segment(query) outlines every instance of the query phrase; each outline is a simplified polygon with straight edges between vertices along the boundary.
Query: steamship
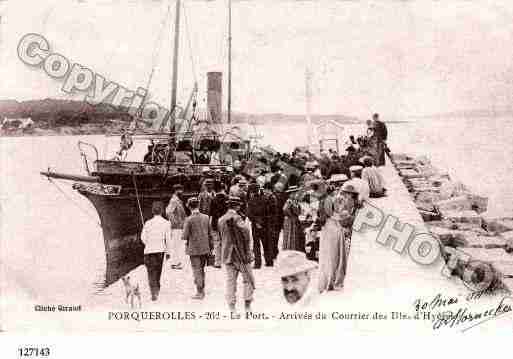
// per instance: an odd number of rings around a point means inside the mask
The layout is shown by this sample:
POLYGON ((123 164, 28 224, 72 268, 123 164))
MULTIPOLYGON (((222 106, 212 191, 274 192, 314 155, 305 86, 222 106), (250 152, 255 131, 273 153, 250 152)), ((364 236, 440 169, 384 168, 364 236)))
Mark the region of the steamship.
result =
MULTIPOLYGON (((246 138, 237 127, 230 126, 231 108, 231 2, 229 8, 229 31, 228 106, 226 123, 222 123, 221 97, 222 91, 222 72, 209 72, 207 78, 207 114, 201 120, 196 113, 196 84, 185 109, 175 117, 177 85, 179 36, 181 3, 176 0, 173 66, 173 76, 171 98, 171 111, 167 119, 168 127, 162 126, 157 130, 128 129, 119 134, 126 150, 136 141, 144 140, 151 142, 147 155, 139 161, 126 161, 123 155, 125 151, 120 150, 116 159, 99 159, 97 147, 79 140, 78 146, 88 175, 76 175, 60 173, 48 170, 40 173, 46 177, 74 181, 73 188, 92 203, 98 214, 102 228, 106 257, 106 272, 104 285, 108 286, 130 271, 143 263, 144 244, 140 241, 140 235, 144 222, 152 217, 151 209, 153 201, 169 202, 174 184, 183 184, 185 197, 199 194, 201 181, 207 172, 220 180, 228 182, 231 175, 231 165, 234 160, 249 159, 251 140, 246 138), (184 120, 181 127, 175 126, 180 118, 184 120), (193 114, 188 114, 191 107, 193 114)), ((145 123, 141 115, 134 119, 133 124, 145 123)))

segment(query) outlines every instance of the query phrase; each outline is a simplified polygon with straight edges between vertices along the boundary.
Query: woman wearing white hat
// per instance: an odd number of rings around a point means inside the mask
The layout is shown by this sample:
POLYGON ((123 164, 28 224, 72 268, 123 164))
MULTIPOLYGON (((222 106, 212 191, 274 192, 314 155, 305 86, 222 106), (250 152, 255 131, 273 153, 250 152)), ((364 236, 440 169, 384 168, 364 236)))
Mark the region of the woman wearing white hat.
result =
POLYGON ((351 232, 352 221, 355 204, 355 194, 358 190, 353 186, 345 182, 339 191, 330 196, 327 196, 322 202, 320 211, 322 216, 327 218, 322 230, 319 252, 319 291, 342 289, 343 288, 347 267, 347 263, 351 232))

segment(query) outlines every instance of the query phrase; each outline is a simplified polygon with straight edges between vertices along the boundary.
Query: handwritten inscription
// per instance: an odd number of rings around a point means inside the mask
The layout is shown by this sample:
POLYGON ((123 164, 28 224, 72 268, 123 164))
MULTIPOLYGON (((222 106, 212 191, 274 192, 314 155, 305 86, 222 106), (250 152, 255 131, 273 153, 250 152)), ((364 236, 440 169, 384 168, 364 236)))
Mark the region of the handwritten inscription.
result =
POLYGON ((453 305, 458 303, 458 297, 443 297, 440 293, 430 300, 416 299, 414 303, 417 312, 421 311, 425 311, 438 309, 447 307, 448 306, 453 305))
POLYGON ((511 302, 512 297, 504 297, 495 307, 487 309, 483 311, 473 312, 467 307, 460 308, 455 312, 446 311, 444 316, 439 316, 434 319, 433 325, 433 329, 439 329, 443 327, 450 327, 452 328, 464 324, 480 324, 486 321, 508 313, 512 311, 511 304, 505 303, 509 299, 511 302))

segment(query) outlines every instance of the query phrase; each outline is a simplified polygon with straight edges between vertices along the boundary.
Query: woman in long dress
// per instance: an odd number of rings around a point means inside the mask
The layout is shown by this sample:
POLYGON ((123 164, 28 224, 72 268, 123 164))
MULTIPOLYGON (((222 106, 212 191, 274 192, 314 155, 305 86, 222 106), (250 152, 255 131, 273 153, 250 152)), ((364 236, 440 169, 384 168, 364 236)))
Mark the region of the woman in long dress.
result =
POLYGON ((287 191, 290 195, 283 207, 284 220, 283 225, 283 242, 282 246, 283 250, 293 250, 305 252, 305 236, 302 230, 299 218, 301 214, 301 206, 299 201, 300 195, 298 192, 299 188, 294 186, 287 191))
POLYGON ((319 207, 319 216, 324 224, 321 231, 321 236, 319 252, 319 291, 342 289, 347 269, 347 263, 350 241, 351 229, 354 207, 354 194, 340 190, 324 197, 321 201, 319 207))

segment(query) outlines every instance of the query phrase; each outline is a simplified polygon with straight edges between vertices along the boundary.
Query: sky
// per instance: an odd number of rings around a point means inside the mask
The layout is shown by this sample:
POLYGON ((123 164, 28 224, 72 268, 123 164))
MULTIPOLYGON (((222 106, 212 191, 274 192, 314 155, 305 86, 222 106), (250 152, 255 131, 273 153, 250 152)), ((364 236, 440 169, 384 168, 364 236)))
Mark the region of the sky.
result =
MULTIPOLYGON (((308 67, 313 73, 312 112, 322 114, 336 113, 364 117, 376 112, 390 118, 472 109, 509 109, 513 92, 513 2, 454 1, 448 2, 402 1, 361 2, 328 0, 324 1, 233 1, 232 7, 233 64, 232 70, 232 110, 245 112, 301 114, 305 112, 305 71, 308 67)), ((174 0, 41 0, 37 2, 21 0, 2 0, 0 4, 0 98, 30 99, 51 97, 81 99, 84 94, 67 95, 61 91, 62 81, 51 78, 40 68, 33 68, 22 63, 15 52, 22 35, 30 32, 41 34, 49 41, 51 49, 109 79, 134 90, 139 86, 146 87, 150 73, 154 70, 149 88, 152 99, 164 105, 169 103, 170 95, 174 16, 174 0)), ((199 101, 203 105, 206 95, 206 71, 224 71, 223 97, 226 104, 227 84, 227 0, 218 1, 184 0, 181 20, 179 72, 178 79, 179 103, 185 104, 196 79, 200 88, 199 101)))

